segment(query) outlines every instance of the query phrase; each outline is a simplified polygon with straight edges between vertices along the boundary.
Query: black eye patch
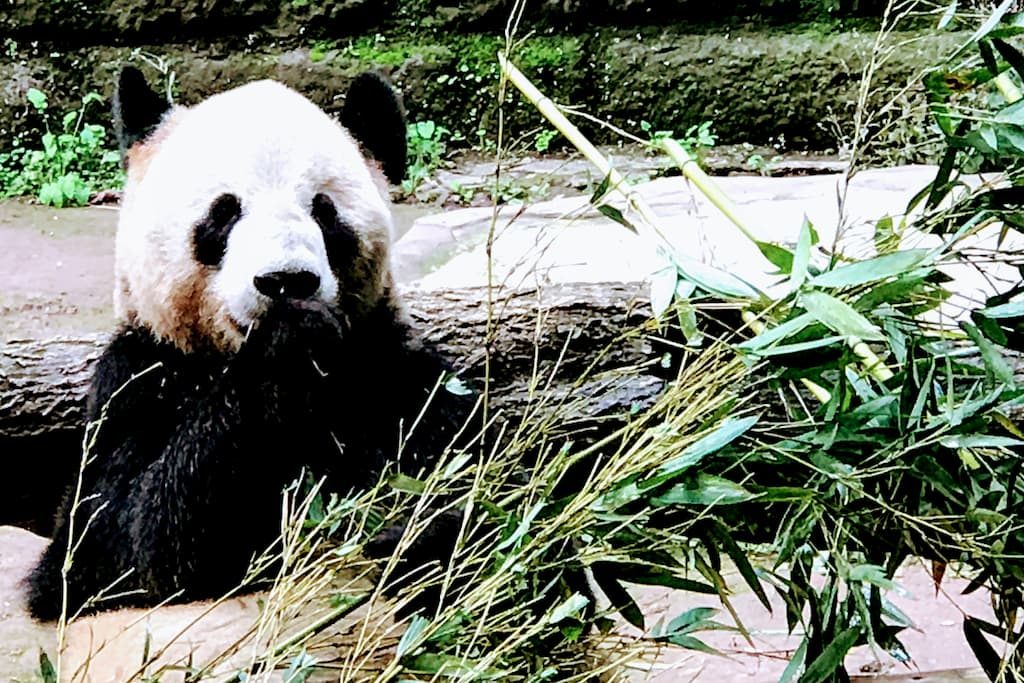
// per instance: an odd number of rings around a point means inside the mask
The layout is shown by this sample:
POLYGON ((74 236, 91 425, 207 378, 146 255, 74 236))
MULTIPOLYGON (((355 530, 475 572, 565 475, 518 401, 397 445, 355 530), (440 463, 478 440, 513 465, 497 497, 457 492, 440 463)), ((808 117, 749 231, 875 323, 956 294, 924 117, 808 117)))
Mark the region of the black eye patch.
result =
POLYGON ((232 229, 242 215, 242 209, 240 199, 234 194, 223 194, 216 198, 212 203, 205 217, 194 226, 193 235, 193 249, 196 260, 203 265, 216 266, 220 264, 224 256, 228 238, 232 229))
POLYGON ((313 198, 311 214, 320 227, 324 238, 328 259, 333 270, 340 271, 344 269, 358 253, 359 247, 359 239, 353 228, 340 217, 332 200, 326 194, 319 193, 313 198))

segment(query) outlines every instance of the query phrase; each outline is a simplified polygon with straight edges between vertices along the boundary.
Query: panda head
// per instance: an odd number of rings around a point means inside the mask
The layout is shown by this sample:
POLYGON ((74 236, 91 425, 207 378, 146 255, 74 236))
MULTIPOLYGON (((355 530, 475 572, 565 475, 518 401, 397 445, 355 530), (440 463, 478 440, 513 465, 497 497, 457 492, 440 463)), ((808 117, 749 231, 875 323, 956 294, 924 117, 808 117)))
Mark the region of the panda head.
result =
POLYGON ((115 125, 128 174, 116 239, 115 312, 128 325, 145 327, 157 337, 187 351, 206 348, 229 353, 239 349, 249 329, 274 306, 293 301, 324 303, 350 326, 389 299, 391 283, 387 257, 392 229, 386 181, 400 182, 405 168, 405 123, 397 93, 380 77, 368 72, 356 78, 347 95, 340 124, 298 93, 274 81, 254 82, 214 96, 192 107, 170 106, 150 89, 139 70, 127 66, 121 73, 114 97, 115 125))

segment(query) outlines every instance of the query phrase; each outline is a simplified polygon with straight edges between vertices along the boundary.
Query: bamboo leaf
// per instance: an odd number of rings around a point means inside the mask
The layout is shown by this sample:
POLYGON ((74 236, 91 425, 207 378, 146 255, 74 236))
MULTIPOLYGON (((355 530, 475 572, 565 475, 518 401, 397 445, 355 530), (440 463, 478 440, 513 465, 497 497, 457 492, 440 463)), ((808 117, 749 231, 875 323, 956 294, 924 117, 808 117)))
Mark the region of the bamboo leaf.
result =
POLYGON ((995 448, 999 447, 1006 448, 1017 446, 1024 445, 1024 441, 1015 438, 980 434, 962 434, 960 435, 953 435, 940 439, 940 444, 949 448, 995 448))
POLYGON ((674 589, 705 594, 716 595, 718 591, 712 585, 691 579, 679 577, 667 571, 651 566, 633 563, 616 563, 615 572, 620 579, 632 583, 661 586, 674 589))
POLYGON ((590 204, 595 205, 595 206, 600 203, 607 193, 609 189, 611 181, 611 173, 605 174, 605 176, 595 189, 589 200, 590 204))
POLYGON ((948 27, 956 15, 958 4, 957 0, 952 0, 952 1, 943 13, 936 28, 940 31, 948 27))
POLYGON ((779 679, 779 683, 791 683, 802 668, 806 659, 808 644, 808 639, 804 636, 779 679))
POLYGON ((396 657, 401 658, 417 647, 424 631, 431 624, 430 620, 417 614, 412 619, 399 641, 396 647, 396 657))
POLYGON ((613 206, 606 204, 602 204, 596 207, 598 212, 625 227, 636 235, 638 232, 636 228, 624 215, 621 210, 613 206))
POLYGON ((869 283, 899 275, 917 267, 932 253, 927 249, 909 249, 895 252, 840 266, 813 277, 810 281, 812 285, 828 288, 838 288, 869 283))
POLYGON ((592 574, 596 582, 609 601, 612 607, 617 610, 622 617, 631 624, 642 630, 646 628, 643 614, 633 598, 612 573, 613 563, 597 563, 592 566, 592 574))
POLYGON ((751 490, 756 496, 758 501, 763 503, 780 502, 791 502, 804 501, 815 497, 815 491, 806 488, 793 486, 783 486, 757 487, 751 486, 751 490))
POLYGON ((1024 124, 1024 100, 1018 102, 1012 103, 1004 107, 996 113, 994 119, 996 122, 1018 126, 1024 124))
POLYGON ((526 536, 534 519, 544 506, 544 502, 538 502, 533 505, 520 522, 515 531, 495 548, 496 551, 502 551, 513 546, 526 536))
POLYGON ((759 298, 759 293, 751 285, 735 275, 731 273, 695 260, 676 255, 672 258, 682 276, 710 293, 727 298, 759 298))
POLYGON ((678 270, 671 265, 654 273, 651 278, 650 289, 650 301, 653 315, 657 320, 668 310, 674 298, 679 278, 678 270))
POLYGON ((665 463, 658 469, 658 476, 677 473, 690 468, 699 463, 706 455, 716 452, 737 439, 754 426, 760 419, 759 414, 740 418, 727 417, 715 430, 699 439, 683 450, 681 454, 665 463))
POLYGON ((813 229, 809 220, 805 215, 800 231, 794 255, 792 269, 790 286, 792 291, 798 291, 806 280, 810 258, 810 249, 812 245, 812 233, 813 229))
POLYGON ((426 482, 401 473, 396 473, 389 478, 388 482, 391 487, 398 491, 415 494, 422 494, 426 489, 426 482))
POLYGON ((996 346, 980 332, 976 326, 963 321, 961 326, 979 349, 985 367, 997 381, 1006 386, 1013 386, 1015 381, 1013 369, 996 346))
POLYGON ((749 351, 754 351, 767 347, 801 331, 808 326, 815 322, 814 317, 807 313, 803 313, 775 327, 766 330, 760 334, 738 345, 737 348, 749 351))
POLYGON ((988 318, 997 319, 1016 318, 1024 316, 1024 300, 1019 301, 1014 301, 999 305, 979 310, 978 313, 988 318))
POLYGON ((983 39, 978 42, 977 48, 986 71, 994 76, 999 74, 1000 68, 990 39, 983 39))
POLYGON ((506 680, 511 672, 493 668, 481 669, 482 663, 462 656, 433 653, 422 653, 403 662, 403 668, 410 673, 429 675, 433 677, 449 678, 464 680, 506 680))
POLYGON ((771 604, 758 577, 745 552, 732 537, 725 526, 721 521, 716 520, 714 526, 714 533, 720 544, 737 568, 744 580, 762 604, 768 611, 772 612, 771 604))
POLYGON ((664 633, 686 633, 694 631, 703 624, 714 624, 709 620, 717 614, 718 610, 714 608, 704 607, 697 607, 686 611, 673 619, 665 629, 664 633))
POLYGON ((701 473, 692 481, 674 486, 662 495, 652 499, 652 504, 658 507, 678 505, 727 505, 740 503, 753 499, 755 495, 735 482, 713 475, 701 473))
POLYGON ((807 341, 774 346, 770 348, 757 351, 754 355, 766 357, 789 355, 845 342, 846 337, 840 336, 829 336, 816 339, 812 339, 807 341))
POLYGON ((44 683, 57 683, 57 677, 55 668, 45 651, 41 649, 39 651, 39 673, 44 683))
POLYGON ((807 668, 804 674, 799 678, 799 683, 823 683, 831 679, 833 675, 842 664, 847 653, 856 642, 860 634, 860 627, 854 627, 845 630, 838 634, 835 638, 807 668))
POLYGON ((679 634, 681 635, 670 635, 663 638, 666 641, 683 648, 702 652, 715 655, 721 654, 719 651, 709 646, 702 641, 692 636, 679 634))
POLYGON ((865 340, 884 341, 885 337, 877 327, 849 305, 842 301, 822 292, 811 291, 803 294, 800 299, 801 305, 820 322, 841 335, 854 337, 865 340))
POLYGON ((795 258, 794 253, 779 245, 772 243, 760 241, 756 241, 756 245, 767 260, 777 267, 782 274, 790 274, 792 270, 795 258))
POLYGON ((988 18, 966 42, 950 57, 950 61, 956 60, 973 45, 977 43, 986 36, 997 26, 1004 16, 1013 6, 1015 0, 1003 0, 995 10, 990 14, 988 18))
POLYGON ((604 494, 590 505, 589 509, 596 512, 611 512, 622 506, 632 502, 640 498, 644 493, 636 482, 627 482, 618 486, 604 494))
POLYGON ((976 619, 969 616, 964 619, 963 626, 963 631, 967 642, 987 677, 994 682, 1000 679, 1000 672, 1002 668, 1001 658, 986 638, 976 619))
POLYGON ((546 621, 550 624, 556 624, 561 622, 568 618, 576 618, 589 603, 589 599, 578 593, 573 594, 552 610, 546 621))

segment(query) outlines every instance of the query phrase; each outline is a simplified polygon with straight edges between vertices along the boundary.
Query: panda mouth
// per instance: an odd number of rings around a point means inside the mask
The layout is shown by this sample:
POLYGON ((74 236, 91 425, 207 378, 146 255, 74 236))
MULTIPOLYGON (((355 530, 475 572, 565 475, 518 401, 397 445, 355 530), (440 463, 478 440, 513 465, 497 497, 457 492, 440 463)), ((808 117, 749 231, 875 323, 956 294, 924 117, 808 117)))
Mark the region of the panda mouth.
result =
POLYGON ((244 325, 233 316, 228 315, 228 319, 231 325, 244 341, 248 340, 249 337, 256 324, 255 320, 244 325))

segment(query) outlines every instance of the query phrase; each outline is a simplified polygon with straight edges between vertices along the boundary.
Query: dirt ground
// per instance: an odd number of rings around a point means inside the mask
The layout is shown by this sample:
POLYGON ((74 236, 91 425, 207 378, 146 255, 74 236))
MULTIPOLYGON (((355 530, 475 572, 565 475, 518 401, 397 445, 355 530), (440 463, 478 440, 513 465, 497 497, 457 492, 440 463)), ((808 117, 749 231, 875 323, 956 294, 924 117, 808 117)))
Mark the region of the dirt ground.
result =
MULTIPOLYGON (((113 267, 113 241, 117 209, 101 207, 57 211, 20 202, 0 203, 0 344, 10 339, 107 331, 114 325, 110 307, 113 267)), ((861 648, 850 656, 851 671, 860 673, 857 680, 922 681, 984 681, 961 633, 962 614, 989 615, 988 597, 981 591, 966 597, 958 594, 966 583, 958 579, 948 580, 937 597, 924 568, 911 565, 897 578, 908 592, 892 599, 920 628, 905 635, 905 644, 915 659, 910 666, 899 665, 886 655, 861 648)), ((731 633, 713 634, 706 640, 731 656, 717 657, 674 651, 665 653, 652 672, 637 672, 636 680, 677 681, 749 681, 758 683, 777 680, 796 641, 785 634, 784 612, 780 603, 770 616, 751 595, 739 594, 736 599, 737 610, 754 636, 755 648, 731 633)), ((0 529, 0 648, 0 680, 36 680, 31 673, 40 648, 52 649, 53 633, 26 620, 20 606, 20 577, 41 548, 42 539, 21 531, 0 529)), ((669 598, 653 592, 642 593, 642 602, 670 617, 692 606, 712 606, 708 600, 669 598)), ((415 211, 405 217, 406 223, 415 217, 415 211)))
POLYGON ((113 242, 117 213, 115 208, 97 207, 56 210, 21 202, 0 202, 0 341, 14 338, 108 331, 113 325, 110 301, 113 275, 113 242))

